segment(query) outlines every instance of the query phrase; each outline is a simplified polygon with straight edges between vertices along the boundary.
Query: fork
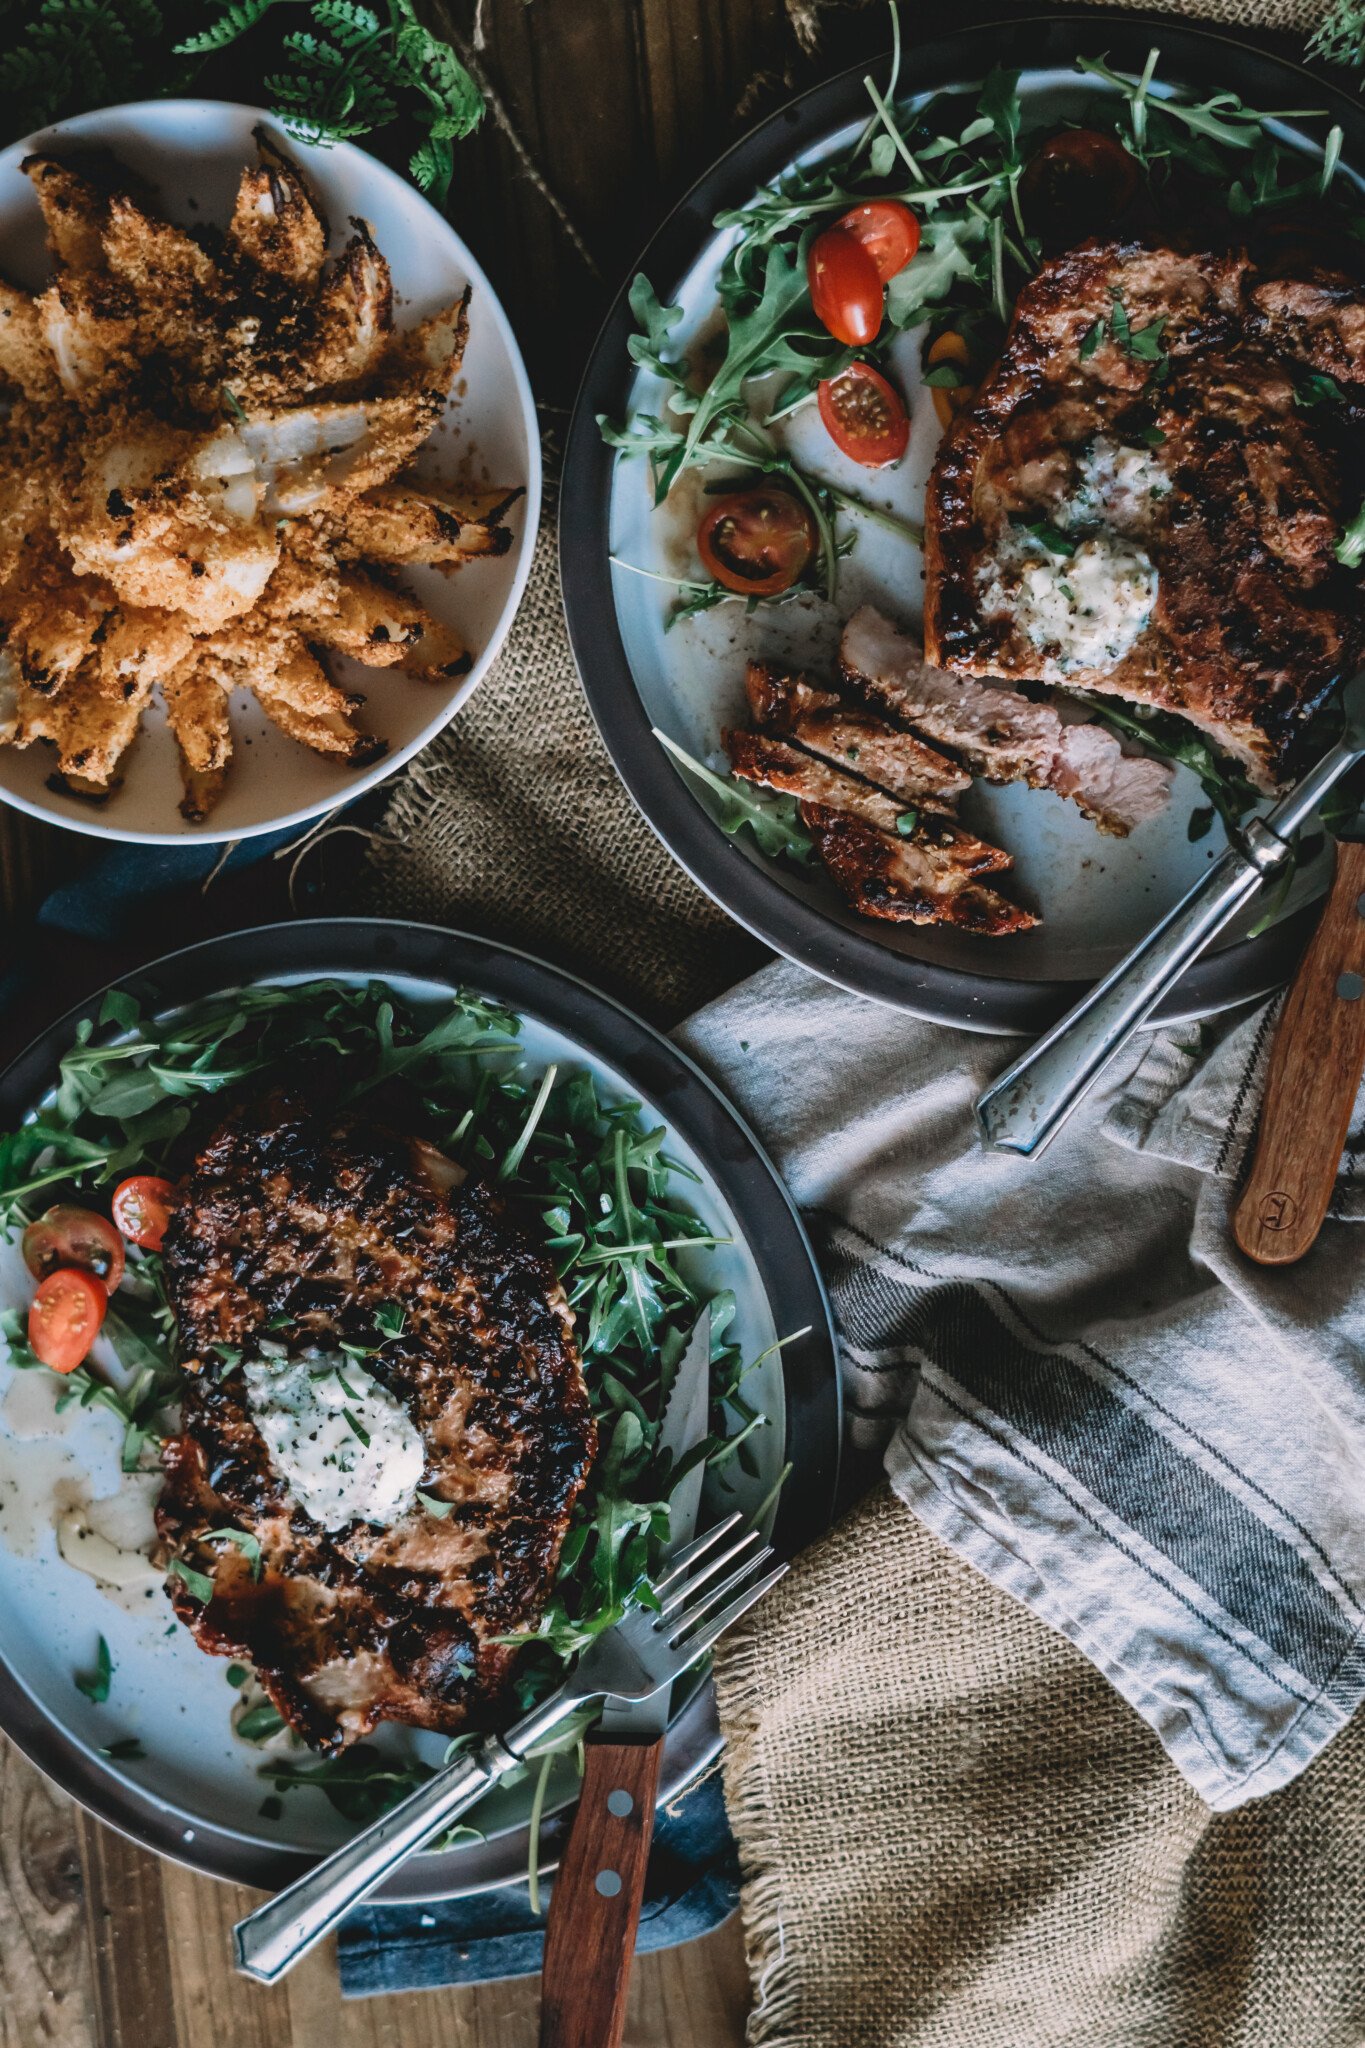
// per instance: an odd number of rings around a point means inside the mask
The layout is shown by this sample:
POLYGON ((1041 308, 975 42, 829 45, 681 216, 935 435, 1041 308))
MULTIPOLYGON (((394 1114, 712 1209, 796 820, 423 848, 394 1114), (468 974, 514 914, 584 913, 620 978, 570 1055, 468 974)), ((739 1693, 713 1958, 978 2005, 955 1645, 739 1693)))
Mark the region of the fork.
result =
POLYGON ((501 1736, 491 1735, 430 1779, 368 1829, 234 1927, 237 1969, 261 1982, 274 1983, 338 1925, 347 1914, 426 1841, 479 1799, 569 1716, 609 1695, 638 1702, 670 1685, 710 1650, 720 1636, 780 1580, 788 1567, 782 1563, 755 1579, 754 1575, 774 1554, 753 1529, 736 1533, 743 1518, 737 1514, 724 1519, 679 1553, 656 1588, 660 1611, 635 1610, 593 1642, 558 1689, 501 1736))

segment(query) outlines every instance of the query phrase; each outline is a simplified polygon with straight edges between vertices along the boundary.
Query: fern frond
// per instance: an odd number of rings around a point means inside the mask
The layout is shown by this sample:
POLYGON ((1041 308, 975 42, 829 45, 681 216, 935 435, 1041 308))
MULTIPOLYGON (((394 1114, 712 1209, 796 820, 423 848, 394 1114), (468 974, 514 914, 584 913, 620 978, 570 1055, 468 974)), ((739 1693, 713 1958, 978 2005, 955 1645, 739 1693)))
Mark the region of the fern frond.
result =
POLYGON ((208 55, 226 48, 260 24, 277 0, 224 0, 220 17, 204 31, 183 40, 175 46, 177 54, 196 56, 208 55))
POLYGON ((1365 66, 1365 0, 1337 0, 1315 30, 1307 46, 1307 54, 1330 64, 1359 69, 1365 66))
POLYGON ((379 38, 383 32, 378 16, 369 7, 358 4, 358 0, 319 0, 311 11, 314 22, 322 29, 332 35, 338 45, 344 49, 353 49, 379 38))

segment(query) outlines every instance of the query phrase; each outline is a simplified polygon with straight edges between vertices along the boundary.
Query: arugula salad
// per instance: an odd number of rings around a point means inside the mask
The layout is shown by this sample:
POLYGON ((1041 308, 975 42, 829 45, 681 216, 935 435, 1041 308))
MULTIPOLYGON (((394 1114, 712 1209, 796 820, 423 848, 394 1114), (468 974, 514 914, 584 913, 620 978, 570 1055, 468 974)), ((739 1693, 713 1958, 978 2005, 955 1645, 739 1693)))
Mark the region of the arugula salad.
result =
MULTIPOLYGON (((996 67, 978 88, 909 95, 895 10, 893 56, 885 82, 866 77, 867 119, 851 143, 789 171, 713 221, 725 251, 716 278, 716 320, 700 324, 638 274, 628 294, 636 326, 628 350, 650 396, 624 419, 598 418, 607 445, 646 471, 652 504, 662 507, 689 477, 706 509, 691 541, 697 567, 678 576, 614 555, 616 569, 677 586, 667 626, 730 603, 754 610, 812 598, 838 605, 842 566, 872 524, 899 535, 911 573, 923 535, 917 524, 828 476, 817 453, 824 444, 872 472, 896 465, 907 450, 909 407, 898 377, 927 386, 940 427, 948 427, 1000 353, 1016 295, 1049 256, 1097 233, 1133 202, 1157 225, 1207 205, 1247 231, 1349 243, 1365 238, 1365 207, 1358 184, 1341 170, 1342 130, 1314 107, 1254 108, 1229 89, 1198 99, 1164 79, 1159 45, 1135 75, 1115 69, 1100 55, 1075 59, 1085 112, 1061 118, 1041 95, 1020 95, 1020 71, 996 67), (798 417, 818 414, 827 438, 790 432, 798 417), (1314 155, 1283 132, 1287 123, 1313 139, 1314 155)), ((1153 754, 1192 769, 1208 799, 1190 820, 1190 838, 1206 834, 1216 813, 1233 829, 1257 799, 1245 776, 1186 723, 1165 713, 1086 697, 1086 711, 1153 754)), ((808 866, 814 850, 794 800, 728 774, 722 756, 696 761, 656 729, 726 833, 748 835, 766 855, 808 866)), ((1102 334, 1159 379, 1163 372, 1162 322, 1136 327, 1118 301, 1102 334)), ((1344 395, 1330 377, 1304 376, 1298 403, 1339 407, 1344 395)), ((1341 533, 1337 558, 1350 567, 1365 550, 1365 506, 1341 533)))
MULTIPOLYGON (((668 1493, 687 1467, 704 1460, 716 1489, 751 1502, 761 1481, 755 1438, 770 1422, 745 1391, 753 1367, 733 1340, 734 1296, 698 1284, 696 1256, 723 1244, 685 1195, 696 1175, 667 1151, 667 1135, 636 1102, 604 1100, 590 1072, 526 1060, 520 1018, 494 1001, 462 990, 440 1007, 412 1005, 383 984, 317 980, 236 990, 157 1016, 117 989, 80 1025, 51 1092, 19 1128, 0 1137, 0 1233, 22 1246, 38 1288, 32 1306, 0 1313, 3 1353, 12 1369, 55 1374, 59 1411, 74 1404, 107 1413, 127 1475, 158 1471, 161 1443, 174 1429, 181 1373, 158 1247, 177 1175, 234 1098, 311 1063, 325 1064, 341 1105, 400 1088, 415 1130, 464 1168, 504 1189, 555 1264, 572 1308, 599 1439, 598 1458, 573 1512, 550 1599, 518 1662, 512 1715, 550 1690, 583 1647, 632 1607, 658 1605, 653 1589, 668 1534, 668 1493), (708 1295, 711 1315, 711 1432, 678 1469, 658 1447, 661 1414, 689 1334, 708 1295), (64 1306, 55 1324, 39 1312, 45 1289, 76 1272, 98 1311, 74 1326, 64 1306), (87 1355, 100 1328, 120 1367, 107 1373, 87 1355)), ((313 1785, 355 1824, 372 1818, 430 1772, 363 1743, 328 1761, 305 1751, 242 1664, 227 1666, 235 1734, 262 1747, 266 1818, 279 1818, 282 1793, 313 1785)), ((93 1667, 71 1675, 88 1700, 118 1708, 118 1669, 102 1637, 93 1667)), ((582 1741, 578 1727, 535 1760, 537 1817, 554 1753, 582 1741)), ((377 1346, 403 1327, 401 1302, 378 1314, 377 1346)), ((141 1750, 111 1722, 109 1755, 136 1762, 141 1750)), ((214 1535, 245 1548, 247 1532, 225 1528, 214 1535)), ((751 1512, 765 1516, 785 1474, 751 1512)))

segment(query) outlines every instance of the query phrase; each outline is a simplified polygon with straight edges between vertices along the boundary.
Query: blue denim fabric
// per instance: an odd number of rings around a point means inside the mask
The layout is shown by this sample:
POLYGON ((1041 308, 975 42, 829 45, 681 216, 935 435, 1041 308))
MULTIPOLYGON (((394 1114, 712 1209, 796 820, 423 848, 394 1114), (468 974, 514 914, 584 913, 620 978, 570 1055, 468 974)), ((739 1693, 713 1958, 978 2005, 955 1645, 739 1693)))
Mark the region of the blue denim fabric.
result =
MULTIPOLYGON (((366 1996, 536 1974, 542 1966, 545 1921, 532 1913, 525 1883, 464 1899, 424 1906, 369 1906, 360 1908, 343 1926, 337 1939, 340 1980, 345 1996, 366 1996)), ((726 1920, 739 1902, 738 1857, 726 1816, 718 1775, 712 1774, 680 1797, 672 1814, 661 1808, 657 1817, 637 1943, 637 1954, 669 1948, 706 1934, 726 1920)))

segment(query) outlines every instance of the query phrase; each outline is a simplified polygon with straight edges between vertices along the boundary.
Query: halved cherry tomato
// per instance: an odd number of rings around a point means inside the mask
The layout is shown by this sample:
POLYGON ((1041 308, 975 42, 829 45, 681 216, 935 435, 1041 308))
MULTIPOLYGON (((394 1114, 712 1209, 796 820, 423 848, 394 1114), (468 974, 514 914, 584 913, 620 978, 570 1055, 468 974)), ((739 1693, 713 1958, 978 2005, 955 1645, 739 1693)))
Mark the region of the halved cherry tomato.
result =
POLYGON ((709 574, 730 591, 756 596, 776 596, 794 585, 812 560, 819 539, 809 510, 790 493, 778 488, 761 488, 719 498, 703 520, 697 536, 698 551, 709 574))
POLYGON ((865 361, 855 361, 837 377, 822 381, 818 388, 818 407, 822 421, 838 447, 847 456, 866 467, 880 467, 896 461, 905 453, 909 437, 909 419, 903 400, 882 374, 865 361))
POLYGON ((117 1289, 126 1267, 123 1240, 110 1222, 98 1213, 73 1205, 56 1205, 25 1229, 22 1240, 22 1254, 30 1272, 40 1281, 60 1267, 80 1267, 100 1277, 110 1294, 117 1289))
POLYGON ((881 283, 885 285, 911 261, 919 247, 921 232, 918 218, 904 202, 888 199, 866 202, 841 216, 835 226, 858 240, 872 259, 881 283))
POLYGON ((120 1184, 114 1193, 111 1206, 114 1220, 126 1240, 144 1249, 160 1250, 177 1192, 173 1183, 163 1178, 143 1175, 131 1177, 120 1184))
POLYGON ((883 285, 872 257, 857 238, 839 227, 824 230, 813 242, 808 256, 807 279, 815 315, 835 338, 850 346, 867 346, 879 332, 883 311, 883 285))
MULTIPOLYGON (((962 372, 971 361, 970 351, 964 338, 959 332, 950 329, 938 336, 927 351, 924 359, 926 370, 948 364, 962 372)), ((941 425, 946 428, 975 398, 976 386, 966 381, 954 386, 931 385, 930 389, 935 411, 941 425)))
POLYGON ((1045 141, 1034 154, 1020 180, 1020 196, 1029 224, 1073 240, 1108 225, 1129 205, 1137 189, 1140 166, 1114 135, 1083 128, 1061 132, 1045 141))
POLYGON ((62 1374, 73 1372, 87 1356, 104 1320, 108 1297, 103 1281, 82 1268, 60 1268, 41 1282, 28 1313, 28 1342, 41 1363, 62 1374))

